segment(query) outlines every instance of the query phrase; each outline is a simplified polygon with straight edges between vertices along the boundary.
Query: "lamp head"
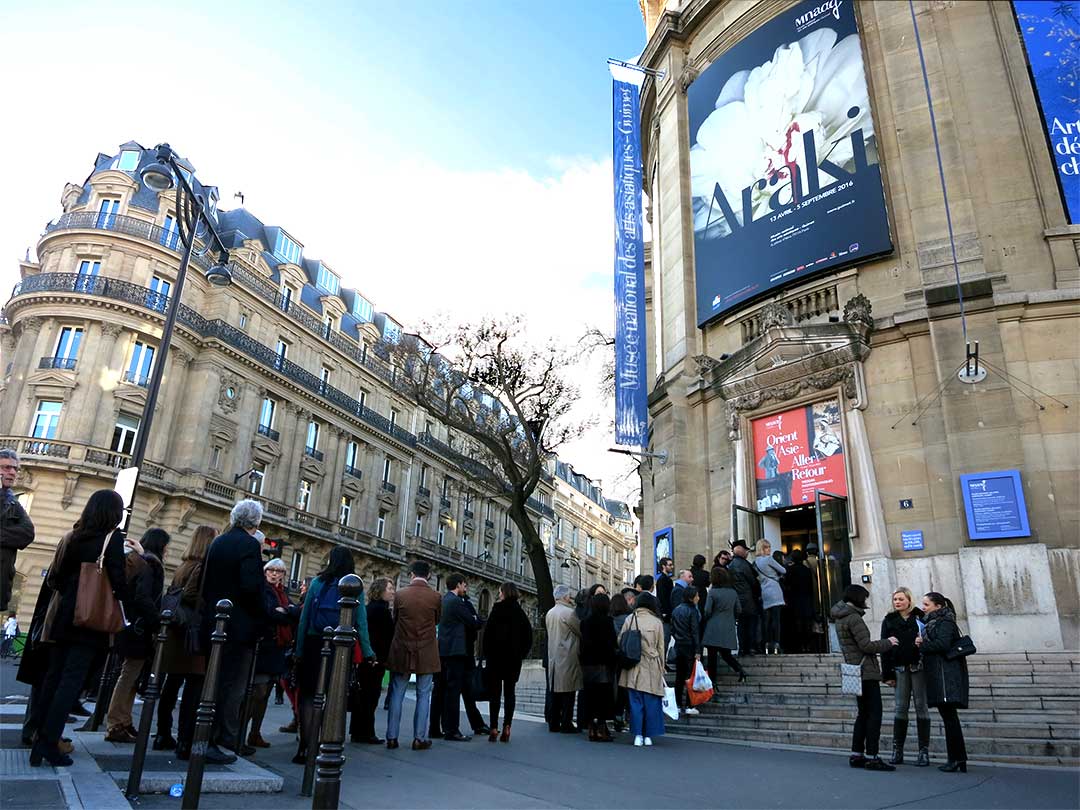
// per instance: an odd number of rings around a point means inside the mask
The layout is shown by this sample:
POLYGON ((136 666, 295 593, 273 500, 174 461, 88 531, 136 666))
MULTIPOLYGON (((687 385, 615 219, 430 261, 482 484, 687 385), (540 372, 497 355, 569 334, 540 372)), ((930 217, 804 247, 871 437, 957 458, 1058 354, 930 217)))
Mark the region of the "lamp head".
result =
POLYGON ((207 281, 214 286, 223 287, 228 286, 232 281, 231 272, 227 266, 228 258, 227 254, 221 254, 217 263, 207 270, 206 275, 207 281))
POLYGON ((160 192, 168 190, 173 187, 174 177, 169 162, 172 155, 172 151, 168 144, 162 144, 157 147, 156 158, 154 162, 147 165, 140 172, 142 182, 153 191, 160 192))

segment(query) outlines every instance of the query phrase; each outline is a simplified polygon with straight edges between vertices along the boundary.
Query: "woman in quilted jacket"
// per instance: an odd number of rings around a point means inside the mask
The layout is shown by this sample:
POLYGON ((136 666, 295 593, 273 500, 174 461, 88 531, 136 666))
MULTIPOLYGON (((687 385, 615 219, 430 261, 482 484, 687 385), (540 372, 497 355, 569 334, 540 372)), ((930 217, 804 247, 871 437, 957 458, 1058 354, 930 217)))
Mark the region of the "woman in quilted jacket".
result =
POLYGON ((928 706, 937 708, 941 716, 945 732, 948 762, 938 768, 943 772, 966 772, 966 748, 957 710, 968 708, 968 672, 965 658, 961 656, 949 657, 948 653, 962 636, 957 624, 953 604, 939 592, 930 592, 923 597, 922 608, 926 617, 925 628, 916 641, 922 656, 925 672, 928 706))

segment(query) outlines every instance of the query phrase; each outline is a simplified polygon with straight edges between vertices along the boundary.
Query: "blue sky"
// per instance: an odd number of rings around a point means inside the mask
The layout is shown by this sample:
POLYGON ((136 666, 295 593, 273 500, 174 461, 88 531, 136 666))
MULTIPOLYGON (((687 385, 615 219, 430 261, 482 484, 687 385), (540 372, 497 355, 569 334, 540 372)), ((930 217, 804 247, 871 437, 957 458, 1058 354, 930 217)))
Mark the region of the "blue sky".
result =
MULTIPOLYGON (((535 2, 191 2, 166 4, 57 1, 5 7, 0 40, 0 107, 4 114, 5 180, 21 193, 0 195, 0 298, 18 281, 18 261, 59 211, 64 183, 84 181, 99 151, 114 153, 129 138, 150 146, 165 139, 193 163, 202 182, 219 185, 223 208, 235 207, 234 192, 243 191, 247 207, 269 225, 281 225, 376 305, 410 327, 438 317, 460 321, 482 314, 522 313, 538 341, 554 335, 572 341, 593 325, 610 330, 612 319, 611 99, 606 57, 633 58, 645 45, 637 0, 588 0, 579 3, 535 2)), ((566 451, 583 472, 610 480, 625 464, 604 451, 612 439, 605 431, 566 451)))

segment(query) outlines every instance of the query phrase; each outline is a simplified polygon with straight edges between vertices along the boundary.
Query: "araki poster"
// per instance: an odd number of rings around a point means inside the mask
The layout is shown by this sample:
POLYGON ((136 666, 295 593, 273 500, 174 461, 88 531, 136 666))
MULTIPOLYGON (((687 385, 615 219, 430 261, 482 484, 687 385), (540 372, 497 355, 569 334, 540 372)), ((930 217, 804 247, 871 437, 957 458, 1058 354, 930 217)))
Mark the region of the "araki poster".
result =
POLYGON ((715 59, 687 90, 698 325, 784 285, 801 282, 820 272, 867 259, 892 250, 877 144, 853 0, 811 0, 792 7, 762 25, 715 59))
POLYGON ((751 424, 754 452, 757 508, 760 512, 814 503, 816 489, 835 495, 847 496, 847 487, 839 400, 832 399, 752 420, 751 424))

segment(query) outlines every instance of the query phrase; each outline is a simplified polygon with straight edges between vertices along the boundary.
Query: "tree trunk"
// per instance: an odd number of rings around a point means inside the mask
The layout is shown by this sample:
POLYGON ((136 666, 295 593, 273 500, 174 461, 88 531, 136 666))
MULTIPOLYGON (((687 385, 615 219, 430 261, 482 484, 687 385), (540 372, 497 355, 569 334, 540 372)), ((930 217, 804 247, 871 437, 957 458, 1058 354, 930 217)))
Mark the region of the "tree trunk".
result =
POLYGON ((521 533, 523 544, 528 553, 536 585, 539 610, 542 618, 554 605, 553 584, 545 550, 535 524, 530 518, 523 503, 519 504, 514 497, 509 512, 510 517, 521 533))

